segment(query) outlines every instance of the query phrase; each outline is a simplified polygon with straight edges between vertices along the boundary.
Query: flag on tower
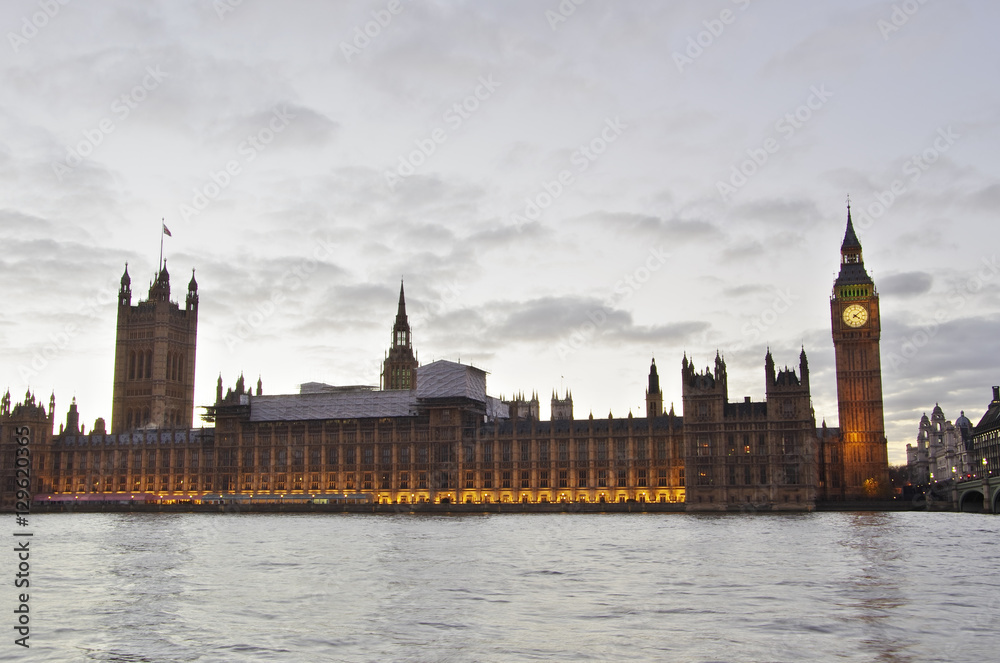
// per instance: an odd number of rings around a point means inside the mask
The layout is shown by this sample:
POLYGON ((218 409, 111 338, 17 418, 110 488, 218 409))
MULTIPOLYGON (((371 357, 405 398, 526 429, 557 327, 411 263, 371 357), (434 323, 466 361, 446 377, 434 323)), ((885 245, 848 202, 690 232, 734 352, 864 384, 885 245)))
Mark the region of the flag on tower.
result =
POLYGON ((162 231, 164 235, 173 237, 171 232, 163 222, 162 227, 162 231))

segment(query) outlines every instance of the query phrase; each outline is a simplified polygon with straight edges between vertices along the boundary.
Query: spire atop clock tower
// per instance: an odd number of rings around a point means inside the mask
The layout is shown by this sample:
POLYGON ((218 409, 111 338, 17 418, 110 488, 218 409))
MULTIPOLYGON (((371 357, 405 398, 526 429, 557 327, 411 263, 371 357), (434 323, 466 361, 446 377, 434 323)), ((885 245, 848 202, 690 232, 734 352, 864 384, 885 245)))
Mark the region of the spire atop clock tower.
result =
POLYGON ((858 239, 855 231, 853 225, 850 208, 850 204, 848 201, 847 210, 848 214, 847 227, 841 249, 842 254, 855 250, 860 256, 861 249, 861 245, 858 239))
POLYGON ((873 281, 864 266, 862 248, 853 225, 849 203, 847 213, 847 225, 841 248, 841 265, 840 272, 835 283, 835 287, 857 285, 873 285, 873 281))

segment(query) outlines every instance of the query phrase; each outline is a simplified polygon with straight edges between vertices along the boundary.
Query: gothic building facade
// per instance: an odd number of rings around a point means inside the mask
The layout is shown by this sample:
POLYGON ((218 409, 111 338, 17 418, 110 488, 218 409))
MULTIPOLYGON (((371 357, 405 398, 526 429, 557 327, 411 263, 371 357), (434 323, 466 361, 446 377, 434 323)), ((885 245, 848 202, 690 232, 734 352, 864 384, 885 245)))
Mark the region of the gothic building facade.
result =
MULTIPOLYGON (((418 367, 401 285, 389 351, 384 358, 380 389, 305 383, 298 394, 265 395, 260 379, 254 392, 241 377, 224 395, 221 375, 214 403, 206 408, 209 427, 192 429, 194 362, 199 292, 192 275, 184 310, 170 300, 169 275, 164 264, 144 300, 133 306, 127 268, 120 287, 111 433, 99 422, 88 435, 82 431, 74 403, 59 434, 54 434, 54 398, 47 411, 30 395, 13 407, 7 394, 0 405, 0 444, 5 455, 13 454, 12 440, 25 425, 32 431, 33 488, 37 499, 50 502, 121 501, 195 502, 217 500, 407 503, 510 503, 597 502, 673 503, 694 510, 810 510, 820 501, 872 498, 887 484, 879 356, 878 295, 861 259, 861 249, 848 214, 840 271, 831 301, 841 429, 817 428, 811 403, 808 360, 803 348, 797 368, 777 368, 769 350, 763 358, 765 400, 729 400, 727 367, 721 354, 702 372, 685 354, 680 367, 684 416, 664 411, 659 372, 652 362, 646 385, 646 417, 574 419, 571 393, 552 395, 550 421, 541 420, 537 394, 504 400, 488 396, 484 370, 445 360, 418 367)), ((13 476, 3 475, 0 490, 5 506, 12 504, 13 476)))
POLYGON ((787 367, 776 372, 770 351, 765 358, 765 401, 755 402, 748 396, 743 401, 729 402, 727 370, 724 359, 717 353, 714 367, 699 373, 685 355, 682 363, 682 379, 684 422, 684 456, 687 468, 686 500, 691 508, 704 508, 708 505, 749 508, 810 508, 817 500, 817 455, 816 426, 810 398, 808 364, 804 349, 800 354, 799 375, 787 367))

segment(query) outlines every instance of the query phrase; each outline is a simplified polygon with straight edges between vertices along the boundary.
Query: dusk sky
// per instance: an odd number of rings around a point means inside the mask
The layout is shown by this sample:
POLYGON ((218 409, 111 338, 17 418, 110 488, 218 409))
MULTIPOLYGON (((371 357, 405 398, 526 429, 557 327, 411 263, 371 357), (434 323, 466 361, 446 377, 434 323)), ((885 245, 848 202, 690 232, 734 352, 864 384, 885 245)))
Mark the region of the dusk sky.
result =
POLYGON ((985 0, 943 2, 723 0, 697 2, 529 0, 504 2, 268 2, 257 0, 130 2, 19 0, 0 4, 0 254, 0 385, 19 400, 28 386, 46 402, 54 390, 60 421, 74 395, 88 431, 97 417, 110 418, 118 282, 127 260, 137 302, 157 268, 162 217, 172 233, 164 245, 174 298, 182 302, 192 268, 197 270, 200 304, 195 405, 211 404, 220 372, 227 387, 242 373, 269 393, 294 393, 302 382, 378 385, 402 277, 419 360, 460 360, 487 369, 491 395, 538 392, 546 419, 552 390, 573 390, 576 418, 642 415, 649 360, 656 356, 666 405, 681 405, 680 362, 685 353, 703 368, 721 351, 729 367, 729 399, 764 398, 764 355, 769 345, 778 366, 797 364, 800 346, 808 352, 816 422, 838 423, 829 300, 840 257, 848 193, 865 260, 881 294, 883 383, 890 462, 903 462, 921 415, 939 402, 951 421, 963 410, 977 423, 1000 379, 998 182, 1000 5, 985 0))

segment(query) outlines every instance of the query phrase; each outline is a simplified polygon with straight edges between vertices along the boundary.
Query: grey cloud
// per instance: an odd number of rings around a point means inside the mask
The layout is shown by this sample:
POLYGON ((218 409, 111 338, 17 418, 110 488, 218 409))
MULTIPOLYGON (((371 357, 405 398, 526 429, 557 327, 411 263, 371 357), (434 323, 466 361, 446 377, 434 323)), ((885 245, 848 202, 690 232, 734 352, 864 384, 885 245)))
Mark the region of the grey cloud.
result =
POLYGON ((765 249, 763 245, 760 241, 746 237, 733 240, 722 252, 722 257, 727 261, 741 261, 752 260, 763 254, 765 249))
POLYGON ((266 149, 296 147, 305 147, 316 148, 331 141, 339 128, 339 124, 327 116, 312 109, 294 103, 284 102, 277 102, 268 106, 246 114, 213 121, 207 129, 207 139, 217 145, 230 146, 235 152, 239 146, 244 146, 251 137, 256 138, 263 132, 270 131, 274 138, 266 145, 266 149))
POLYGON ((609 329, 625 327, 631 323, 631 315, 624 311, 606 309, 601 301, 594 299, 571 297, 546 297, 525 302, 509 308, 502 322, 496 326, 501 337, 519 340, 529 340, 533 341, 556 340, 571 333, 583 325, 603 320, 598 327, 605 334, 603 325, 607 325, 609 329))
POLYGON ((462 341, 495 349, 515 343, 565 343, 579 336, 587 343, 594 342, 618 344, 631 343, 677 345, 703 332, 710 326, 705 322, 685 321, 660 325, 636 325, 629 312, 611 307, 594 298, 566 296, 539 298, 523 302, 491 302, 477 308, 449 312, 433 318, 426 323, 431 334, 438 338, 457 342, 462 341))
POLYGON ((642 214, 600 211, 585 215, 579 220, 603 227, 610 226, 658 235, 665 241, 672 243, 714 239, 721 236, 721 230, 709 221, 694 219, 665 218, 642 214))
MULTIPOLYGON (((872 51, 878 48, 883 42, 875 24, 881 15, 879 8, 873 7, 859 11, 845 12, 838 8, 829 12, 822 28, 800 35, 800 39, 772 58, 763 66, 764 73, 773 76, 804 75, 812 77, 818 72, 837 73, 848 73, 863 67, 872 51), (830 58, 830 52, 838 53, 838 58, 830 58), (852 48, 843 48, 846 43, 852 44, 852 48)), ((796 6, 787 18, 791 21, 795 20, 794 11, 810 13, 805 6, 796 6)))
POLYGON ((758 284, 744 284, 725 288, 722 291, 723 296, 730 298, 741 298, 750 295, 772 295, 774 291, 773 287, 768 287, 758 284))
POLYGON ((910 298, 927 293, 933 284, 933 277, 930 273, 922 271, 912 271, 880 277, 878 286, 882 295, 910 298))
POLYGON ((696 336, 704 333, 710 329, 709 323, 697 321, 687 321, 675 323, 642 327, 634 327, 622 330, 621 339, 628 341, 654 342, 665 345, 681 345, 696 336))
POLYGON ((991 183, 984 186, 970 195, 965 196, 963 200, 966 206, 974 207, 984 212, 995 214, 997 209, 1000 209, 1000 183, 991 183))
POLYGON ((3 236, 5 243, 10 238, 16 235, 21 235, 25 230, 30 229, 32 233, 38 233, 50 235, 52 231, 52 224, 47 220, 34 215, 10 209, 2 209, 0 213, 0 236, 3 236))
POLYGON ((928 380, 943 376, 946 380, 938 387, 931 387, 931 391, 943 388, 948 390, 966 385, 984 385, 996 380, 995 367, 983 359, 1000 355, 1000 336, 997 332, 1000 316, 994 314, 949 319, 939 324, 932 321, 925 323, 908 323, 892 318, 884 320, 881 349, 884 383, 905 386, 911 381, 923 385, 922 391, 928 393, 928 380))
POLYGON ((798 229, 829 221, 829 213, 825 214, 821 213, 815 201, 803 199, 763 199, 741 204, 735 207, 732 215, 734 219, 759 222, 767 226, 780 225, 798 229))

